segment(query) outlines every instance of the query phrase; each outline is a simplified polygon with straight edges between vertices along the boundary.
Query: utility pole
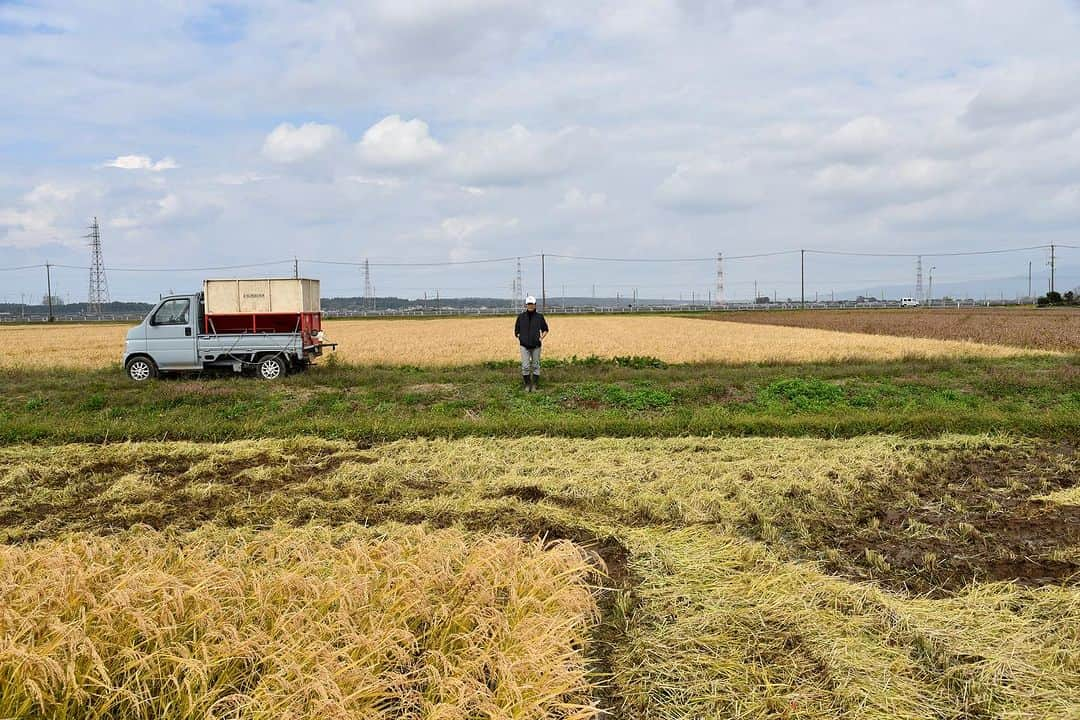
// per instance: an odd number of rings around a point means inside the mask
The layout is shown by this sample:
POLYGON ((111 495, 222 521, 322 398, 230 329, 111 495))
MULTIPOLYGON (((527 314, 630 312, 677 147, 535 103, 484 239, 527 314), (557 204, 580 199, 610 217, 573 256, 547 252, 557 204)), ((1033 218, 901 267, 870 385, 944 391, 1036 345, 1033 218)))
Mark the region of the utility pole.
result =
POLYGON ((758 293, 758 284, 756 280, 754 282, 754 300, 753 300, 755 304, 757 303, 758 293))
POLYGON ((294 256, 294 279, 299 279, 300 275, 299 276, 299 271, 298 258, 294 256))
POLYGON ((1032 263, 1030 260, 1028 263, 1028 289, 1027 296, 1029 300, 1032 300, 1032 263))
POLYGON ((928 294, 927 303, 928 307, 932 306, 933 296, 933 273, 937 266, 931 266, 929 270, 929 290, 928 294))
POLYGON ((807 254, 806 250, 799 250, 799 303, 804 311, 807 306, 807 254))
POLYGON ((91 260, 87 312, 101 316, 102 303, 109 303, 109 294, 102 253, 99 227, 97 217, 94 217, 88 233, 84 238, 88 240, 91 251, 91 260))
POLYGON ((518 308, 523 301, 525 296, 523 284, 520 256, 516 261, 516 274, 514 280, 512 308, 518 308))
POLYGON ((725 283, 724 274, 722 253, 717 253, 717 260, 716 287, 716 303, 722 306, 725 302, 725 283))
POLYGON ((922 260, 921 255, 917 257, 916 276, 915 299, 921 302, 925 300, 923 292, 922 260))
POLYGON ((1051 250, 1050 257, 1050 292, 1055 291, 1055 265, 1056 263, 1055 246, 1052 242, 1049 249, 1051 250))
POLYGON ((542 287, 542 310, 546 310, 546 277, 545 260, 546 258, 544 252, 541 255, 541 265, 542 287))
POLYGON ((47 273, 47 292, 48 314, 48 322, 54 322, 55 320, 53 312, 53 299, 51 289, 51 265, 47 262, 45 265, 47 273))

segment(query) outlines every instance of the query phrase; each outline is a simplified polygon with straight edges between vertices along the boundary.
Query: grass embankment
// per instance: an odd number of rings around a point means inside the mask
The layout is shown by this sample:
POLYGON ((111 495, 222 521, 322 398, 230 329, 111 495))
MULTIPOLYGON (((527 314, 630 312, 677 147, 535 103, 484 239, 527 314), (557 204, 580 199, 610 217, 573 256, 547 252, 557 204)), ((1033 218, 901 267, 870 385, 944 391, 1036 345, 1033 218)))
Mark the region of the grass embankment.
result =
POLYGON ((1080 434, 1080 366, 1075 355, 1003 359, 925 360, 797 365, 666 364, 646 358, 548 363, 540 392, 524 394, 513 362, 449 368, 325 366, 270 384, 228 375, 165 379, 141 386, 128 381, 120 370, 0 370, 0 441, 45 440, 162 439, 216 440, 304 435, 374 440, 429 436, 517 436, 540 434, 580 437, 702 434, 851 436, 880 432, 928 436, 943 432, 1007 431, 1031 436, 1072 437, 1080 434))
POLYGON ((265 532, 206 530, 186 535, 132 532, 110 537, 77 535, 29 546, 0 546, 0 716, 7 718, 116 718, 153 720, 203 718, 429 718, 510 717, 526 719, 594 717, 582 647, 598 611, 587 578, 592 572, 584 554, 570 543, 548 545, 516 539, 473 537, 454 530, 386 529, 380 532, 348 525, 334 529, 278 529, 265 532))
MULTIPOLYGON (((140 523, 173 532, 204 526, 332 525, 397 523, 567 538, 620 547, 623 566, 612 569, 624 588, 606 612, 613 701, 619 717, 876 718, 1073 717, 1080 709, 1080 565, 1080 507, 1068 503, 1080 473, 1076 447, 1005 438, 953 437, 928 441, 879 436, 850 439, 485 439, 404 441, 373 447, 310 438, 211 444, 173 443, 0 447, 0 523, 9 553, 32 552, 71 532, 124 533, 140 523)), ((121 533, 116 540, 76 540, 123 549, 133 536, 121 533)), ((316 576, 334 572, 319 561, 321 550, 311 552, 316 576)), ((425 584, 422 603, 444 606, 425 584)), ((480 578, 480 586, 498 585, 498 576, 480 578)), ((201 528, 213 538, 224 531, 201 528)))

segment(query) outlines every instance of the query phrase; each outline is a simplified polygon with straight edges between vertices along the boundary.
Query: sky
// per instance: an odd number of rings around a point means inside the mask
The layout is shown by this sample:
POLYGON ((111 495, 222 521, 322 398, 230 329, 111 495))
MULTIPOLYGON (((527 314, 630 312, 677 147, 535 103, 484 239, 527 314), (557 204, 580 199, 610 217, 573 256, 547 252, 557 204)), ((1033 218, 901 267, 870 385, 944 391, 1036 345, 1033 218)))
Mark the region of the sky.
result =
MULTIPOLYGON (((545 258, 546 294, 690 297, 717 293, 717 254, 722 252, 726 299, 800 294, 799 254, 737 260, 740 256, 803 248, 866 253, 927 254, 1060 244, 1080 247, 1080 7, 1078 0, 937 0, 933 2, 822 0, 552 0, 544 3, 467 0, 155 2, 0 0, 0 292, 0 303, 44 295, 44 271, 5 269, 47 262, 87 266, 86 225, 98 217, 112 298, 129 301, 196 288, 205 276, 289 276, 298 257, 303 275, 322 279, 324 296, 360 295, 365 278, 356 264, 368 257, 377 294, 509 297, 516 261, 429 266, 401 264, 521 257, 526 292, 541 293, 539 254, 640 259, 701 258, 695 262, 605 262, 545 258), (212 271, 193 269, 262 262, 277 265, 212 271)), ((1011 296, 1026 286, 1029 261, 1035 290, 1046 290, 1047 250, 923 259, 924 272, 934 266, 935 290, 1011 296)), ((806 263, 807 296, 914 288, 915 259, 809 254, 806 263)), ((87 271, 57 267, 53 291, 76 302, 87 298, 87 271)), ((1059 248, 1058 289, 1080 284, 1080 249, 1059 248)))

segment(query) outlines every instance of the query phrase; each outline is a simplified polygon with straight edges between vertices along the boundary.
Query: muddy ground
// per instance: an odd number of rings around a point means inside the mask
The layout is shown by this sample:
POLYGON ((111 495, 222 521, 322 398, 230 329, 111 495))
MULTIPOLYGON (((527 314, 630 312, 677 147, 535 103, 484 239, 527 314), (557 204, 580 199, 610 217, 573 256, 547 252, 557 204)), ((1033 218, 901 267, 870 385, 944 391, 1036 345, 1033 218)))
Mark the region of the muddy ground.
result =
POLYGON ((1080 506, 1044 501, 1039 496, 1080 484, 1080 454, 1076 445, 1060 444, 1032 448, 980 449, 944 457, 913 474, 896 473, 883 485, 879 481, 854 526, 822 525, 814 532, 814 542, 805 548, 814 559, 823 560, 828 571, 862 580, 872 580, 891 589, 909 593, 942 596, 953 594, 974 582, 1013 581, 1021 585, 1080 584, 1080 506))

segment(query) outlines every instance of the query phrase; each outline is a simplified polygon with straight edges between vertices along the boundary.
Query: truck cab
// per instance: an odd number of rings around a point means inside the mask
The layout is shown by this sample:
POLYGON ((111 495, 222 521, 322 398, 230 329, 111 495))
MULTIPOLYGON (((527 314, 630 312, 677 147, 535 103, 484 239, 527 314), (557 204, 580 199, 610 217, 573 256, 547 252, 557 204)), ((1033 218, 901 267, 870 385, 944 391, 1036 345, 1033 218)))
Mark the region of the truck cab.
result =
POLYGON ((164 371, 197 369, 201 366, 197 361, 197 347, 196 336, 199 295, 170 296, 163 298, 141 323, 126 334, 125 363, 132 356, 143 354, 152 359, 158 370, 164 371))

